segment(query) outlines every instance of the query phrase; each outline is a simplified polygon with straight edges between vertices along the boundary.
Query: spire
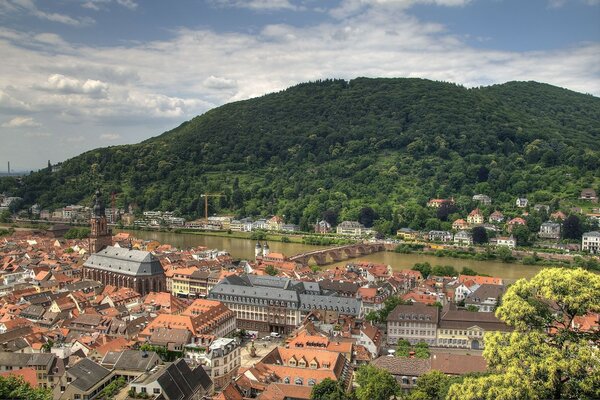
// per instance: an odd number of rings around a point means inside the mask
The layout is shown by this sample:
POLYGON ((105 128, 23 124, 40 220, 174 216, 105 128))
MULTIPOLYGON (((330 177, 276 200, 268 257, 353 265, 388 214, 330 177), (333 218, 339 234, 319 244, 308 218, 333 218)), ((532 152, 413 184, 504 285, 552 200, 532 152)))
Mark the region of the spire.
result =
POLYGON ((101 217, 105 216, 105 209, 104 205, 102 201, 101 194, 100 190, 96 190, 93 208, 93 213, 95 217, 101 217))

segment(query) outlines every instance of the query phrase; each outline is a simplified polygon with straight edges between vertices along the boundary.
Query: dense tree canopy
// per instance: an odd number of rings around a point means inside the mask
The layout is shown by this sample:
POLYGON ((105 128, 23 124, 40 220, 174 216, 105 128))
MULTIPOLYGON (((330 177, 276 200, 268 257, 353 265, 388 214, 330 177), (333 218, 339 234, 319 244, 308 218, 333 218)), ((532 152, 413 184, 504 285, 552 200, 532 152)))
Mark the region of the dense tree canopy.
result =
POLYGON ((52 394, 50 390, 44 389, 32 388, 30 384, 24 381, 23 377, 11 375, 12 376, 0 376, 0 398, 3 399, 26 400, 52 400, 52 394))
POLYGON ((400 392, 400 387, 395 379, 388 371, 381 369, 369 364, 360 367, 356 373, 356 383, 360 386, 356 389, 355 393, 358 400, 372 400, 376 399, 385 400, 389 399, 400 392))
POLYGON ((483 193, 492 196, 495 205, 511 207, 517 194, 550 202, 565 198, 576 198, 583 187, 599 188, 600 148, 600 99, 544 84, 520 82, 469 89, 457 85, 418 79, 358 79, 350 81, 330 80, 297 85, 287 90, 253 99, 224 105, 182 124, 173 130, 139 144, 96 149, 64 162, 56 172, 45 169, 24 178, 22 185, 14 178, 0 179, 0 190, 23 197, 26 205, 38 203, 43 207, 57 207, 89 200, 98 185, 106 195, 116 191, 118 207, 134 204, 145 210, 172 210, 183 216, 192 217, 203 215, 203 203, 199 196, 206 192, 222 193, 225 197, 209 202, 209 213, 228 212, 246 216, 278 214, 305 228, 325 215, 329 221, 362 220, 390 233, 400 225, 420 229, 435 222, 437 216, 447 225, 452 213, 470 211, 472 194, 483 193), (437 210, 426 208, 427 198, 452 197, 456 199, 456 206, 437 210))
POLYGON ((497 316, 515 329, 511 333, 495 332, 486 333, 484 355, 491 373, 485 377, 467 378, 461 383, 450 386, 448 400, 513 399, 600 399, 600 366, 599 357, 600 331, 579 329, 575 319, 600 310, 600 276, 581 269, 570 270, 560 269, 544 269, 529 281, 522 279, 509 287, 496 312, 497 316))

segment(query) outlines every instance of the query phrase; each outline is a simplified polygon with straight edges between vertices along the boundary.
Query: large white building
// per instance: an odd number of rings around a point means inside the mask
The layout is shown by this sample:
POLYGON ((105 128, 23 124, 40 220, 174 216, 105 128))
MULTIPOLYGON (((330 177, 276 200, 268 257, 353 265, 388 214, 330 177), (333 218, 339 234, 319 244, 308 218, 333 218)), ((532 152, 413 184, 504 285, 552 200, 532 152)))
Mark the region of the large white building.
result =
POLYGON ((400 338, 408 340, 411 344, 415 344, 421 341, 423 341, 430 345, 435 345, 437 338, 436 334, 437 330, 439 315, 439 308, 434 306, 430 306, 420 303, 415 303, 412 305, 399 305, 390 313, 387 319, 387 343, 394 346, 400 338))
POLYGON ((600 231, 594 231, 588 232, 583 234, 582 239, 582 250, 587 251, 593 254, 600 254, 600 231))

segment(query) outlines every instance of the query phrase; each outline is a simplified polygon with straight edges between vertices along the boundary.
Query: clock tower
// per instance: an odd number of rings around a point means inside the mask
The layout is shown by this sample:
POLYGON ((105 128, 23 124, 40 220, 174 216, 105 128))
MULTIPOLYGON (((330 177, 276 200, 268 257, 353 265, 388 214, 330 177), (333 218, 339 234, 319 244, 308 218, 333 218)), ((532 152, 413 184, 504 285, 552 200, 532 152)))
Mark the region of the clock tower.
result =
POLYGON ((92 216, 90 221, 91 231, 89 241, 90 254, 96 253, 107 247, 112 245, 112 233, 108 226, 108 225, 105 213, 105 208, 102 202, 101 193, 98 189, 95 194, 95 198, 92 211, 92 216))

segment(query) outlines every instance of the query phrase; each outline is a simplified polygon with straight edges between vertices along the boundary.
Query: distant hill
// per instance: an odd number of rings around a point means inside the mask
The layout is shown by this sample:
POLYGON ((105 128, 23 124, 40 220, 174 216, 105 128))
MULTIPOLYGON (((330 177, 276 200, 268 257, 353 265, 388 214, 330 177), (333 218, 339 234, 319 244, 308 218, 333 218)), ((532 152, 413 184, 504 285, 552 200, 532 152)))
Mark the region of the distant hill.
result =
POLYGON ((455 84, 418 79, 373 79, 360 78, 349 81, 331 80, 300 84, 283 91, 218 107, 163 134, 138 144, 96 149, 64 162, 58 172, 43 170, 23 178, 23 186, 15 188, 5 178, 0 188, 23 196, 27 205, 36 202, 49 208, 89 200, 98 182, 106 194, 117 191, 119 205, 134 203, 144 209, 176 210, 188 218, 204 214, 200 194, 206 192, 224 193, 226 197, 211 201, 211 212, 227 212, 239 215, 284 215, 287 220, 307 227, 326 212, 329 219, 357 219, 363 207, 371 207, 380 219, 379 225, 390 231, 399 224, 423 228, 429 215, 424 207, 428 198, 454 196, 464 209, 471 207, 471 195, 479 193, 491 195, 495 205, 508 207, 517 196, 528 196, 531 202, 557 203, 559 199, 576 198, 582 188, 600 186, 600 99, 549 85, 533 82, 516 82, 470 89, 455 84))

